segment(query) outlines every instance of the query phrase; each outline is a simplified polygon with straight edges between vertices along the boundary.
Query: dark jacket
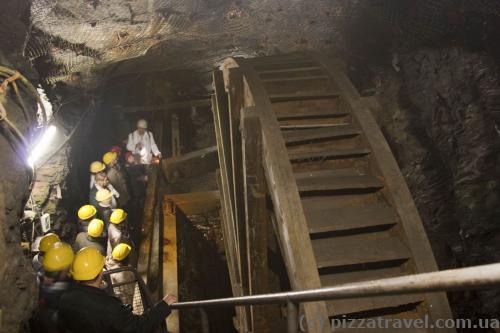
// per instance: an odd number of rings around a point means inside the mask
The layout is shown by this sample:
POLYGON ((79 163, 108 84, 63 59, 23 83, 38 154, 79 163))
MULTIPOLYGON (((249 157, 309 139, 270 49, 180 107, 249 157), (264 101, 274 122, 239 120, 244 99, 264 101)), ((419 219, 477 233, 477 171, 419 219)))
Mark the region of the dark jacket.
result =
POLYGON ((61 298, 59 304, 59 317, 64 327, 72 333, 91 333, 124 332, 132 332, 143 333, 152 332, 161 325, 164 320, 171 312, 170 307, 162 300, 142 315, 134 315, 130 306, 123 305, 119 299, 109 295, 103 290, 81 284, 74 284, 61 298))
POLYGON ((97 215, 104 223, 104 229, 106 232, 107 235, 107 230, 109 226, 110 222, 110 218, 113 211, 114 210, 110 207, 103 207, 99 205, 96 206, 97 210, 97 215))
MULTIPOLYGON (((104 238, 95 238, 88 235, 88 233, 84 232, 80 232, 77 236, 75 241, 73 245, 73 249, 75 253, 79 251, 81 249, 85 247, 93 247, 97 249, 102 255, 106 255, 106 251, 104 246, 106 239, 104 238)), ((103 234, 104 236, 104 232, 103 230, 103 234)))

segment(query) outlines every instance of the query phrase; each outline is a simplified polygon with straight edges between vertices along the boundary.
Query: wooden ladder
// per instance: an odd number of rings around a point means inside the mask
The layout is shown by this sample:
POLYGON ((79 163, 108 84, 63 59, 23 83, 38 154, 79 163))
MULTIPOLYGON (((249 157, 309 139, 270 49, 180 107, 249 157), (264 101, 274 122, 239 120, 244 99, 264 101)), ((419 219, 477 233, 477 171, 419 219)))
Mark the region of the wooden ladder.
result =
MULTIPOLYGON (((250 59, 227 59, 222 72, 214 75, 217 96, 214 107, 216 119, 224 119, 223 113, 227 112, 228 133, 218 132, 219 159, 229 156, 221 170, 221 178, 225 178, 227 196, 222 196, 233 215, 224 219, 234 231, 231 251, 238 252, 232 262, 241 263, 232 267, 250 287, 252 281, 245 278, 246 270, 241 268, 247 260, 247 252, 252 249, 252 242, 244 243, 249 217, 243 212, 251 210, 246 198, 237 194, 246 190, 245 171, 249 167, 235 152, 243 143, 241 135, 246 119, 253 117, 259 120, 260 133, 257 141, 261 147, 254 159, 262 161, 262 176, 267 180, 267 192, 273 201, 275 228, 292 288, 306 289, 437 270, 430 244, 409 191, 393 156, 365 101, 359 94, 346 75, 341 61, 312 54, 294 54, 250 59), (221 104, 220 97, 225 91, 230 99, 221 104)), ((330 332, 329 319, 346 317, 353 318, 385 317, 396 318, 422 318, 427 315, 431 320, 452 318, 446 295, 440 292, 422 295, 388 296, 306 303, 303 308, 309 332, 330 332)), ((431 332, 433 329, 409 329, 404 332, 431 332)), ((240 294, 248 294, 244 286, 240 294)), ((455 332, 441 328, 440 332, 455 332)))

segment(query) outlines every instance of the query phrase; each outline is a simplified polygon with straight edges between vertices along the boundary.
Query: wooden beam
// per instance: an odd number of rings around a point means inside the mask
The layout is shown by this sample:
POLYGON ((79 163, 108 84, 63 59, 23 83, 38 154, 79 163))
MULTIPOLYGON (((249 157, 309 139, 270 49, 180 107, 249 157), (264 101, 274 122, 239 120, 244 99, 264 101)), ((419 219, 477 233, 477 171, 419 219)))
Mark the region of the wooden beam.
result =
POLYGON ((145 282, 147 282, 147 278, 150 256, 153 231, 154 214, 154 210, 156 203, 156 192, 157 174, 156 172, 152 172, 146 188, 146 196, 144 206, 141 230, 142 230, 139 242, 139 253, 138 257, 137 270, 145 282))
MULTIPOLYGON (((237 246, 239 253, 239 258, 241 274, 241 282, 243 290, 243 294, 249 294, 248 277, 248 267, 246 237, 244 202, 243 166, 242 161, 242 150, 240 126, 240 115, 243 104, 243 98, 244 94, 243 87, 243 77, 239 69, 235 68, 229 71, 228 75, 228 79, 231 84, 225 87, 229 88, 227 92, 228 96, 229 105, 230 139, 231 158, 232 168, 234 212, 235 222, 235 228, 237 236, 237 246)), ((247 311, 247 316, 250 320, 250 308, 245 308, 247 311)), ((250 326, 249 330, 252 330, 250 326)))
MULTIPOLYGON (((215 86, 215 96, 212 97, 212 108, 214 115, 214 121, 216 138, 217 142, 220 171, 217 177, 222 206, 223 218, 221 219, 224 235, 224 241, 230 274, 233 295, 238 296, 242 295, 241 278, 241 266, 239 250, 236 245, 237 237, 235 232, 234 197, 232 181, 232 168, 230 151, 230 124, 228 114, 228 103, 223 84, 222 72, 217 70, 213 72, 213 78, 215 86)), ((247 332, 247 321, 245 309, 237 306, 236 311, 237 319, 236 317, 235 328, 241 332, 247 332)))
POLYGON ((206 192, 195 192, 176 194, 170 194, 165 196, 165 199, 173 202, 179 210, 180 209, 186 215, 197 215, 212 212, 219 209, 221 205, 220 200, 219 191, 210 191, 206 192))
MULTIPOLYGON (((163 294, 179 295, 178 283, 177 254, 177 226, 176 207, 174 202, 165 198, 163 202, 163 216, 164 220, 163 225, 163 247, 162 260, 163 294)), ((180 333, 179 318, 179 311, 173 310, 166 320, 168 332, 173 333, 180 333)))
MULTIPOLYGON (((241 109, 241 127, 244 189, 246 242, 248 259, 249 295, 263 294, 271 292, 269 285, 268 246, 268 226, 270 222, 267 206, 267 187, 265 180, 262 157, 262 137, 260 121, 254 108, 250 107, 241 109)), ((252 332, 274 332, 276 327, 276 321, 280 316, 280 307, 275 305, 255 306, 250 307, 251 324, 252 332)))
POLYGON ((171 116, 171 146, 172 144, 171 151, 171 156, 173 157, 177 157, 181 155, 180 148, 180 138, 179 123, 179 119, 178 114, 174 113, 171 116))
POLYGON ((199 99, 197 100, 192 100, 186 101, 174 102, 163 104, 144 106, 136 106, 128 107, 116 106, 112 109, 116 112, 127 113, 125 114, 134 113, 139 113, 156 111, 166 111, 182 109, 191 109, 191 107, 208 107, 212 104, 210 99, 199 99))
POLYGON ((168 181, 174 183, 180 180, 191 177, 202 175, 202 174, 214 171, 218 168, 219 164, 217 151, 217 147, 213 146, 175 157, 165 159, 163 165, 163 171, 168 181))

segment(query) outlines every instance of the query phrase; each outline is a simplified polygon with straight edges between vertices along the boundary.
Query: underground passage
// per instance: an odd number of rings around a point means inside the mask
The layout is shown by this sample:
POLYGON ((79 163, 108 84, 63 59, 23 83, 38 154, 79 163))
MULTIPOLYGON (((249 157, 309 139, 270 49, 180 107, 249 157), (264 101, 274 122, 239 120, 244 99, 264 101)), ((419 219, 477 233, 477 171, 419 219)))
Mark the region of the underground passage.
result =
POLYGON ((0 333, 75 333, 138 332, 176 333, 345 332, 500 332, 500 1, 493 0, 83 0, 1 0, 0 11, 0 333))

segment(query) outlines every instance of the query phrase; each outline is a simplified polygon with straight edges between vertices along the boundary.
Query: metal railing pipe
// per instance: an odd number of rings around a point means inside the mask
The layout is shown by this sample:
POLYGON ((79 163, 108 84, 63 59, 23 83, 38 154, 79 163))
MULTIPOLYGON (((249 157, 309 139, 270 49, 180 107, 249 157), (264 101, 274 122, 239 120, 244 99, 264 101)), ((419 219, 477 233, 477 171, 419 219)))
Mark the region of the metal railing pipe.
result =
POLYGON ((184 302, 173 303, 171 309, 223 306, 236 306, 281 303, 286 304, 290 302, 296 303, 326 300, 391 295, 445 291, 472 289, 477 289, 500 285, 500 263, 464 268, 418 274, 361 282, 344 284, 335 286, 309 290, 284 292, 269 294, 184 302))

